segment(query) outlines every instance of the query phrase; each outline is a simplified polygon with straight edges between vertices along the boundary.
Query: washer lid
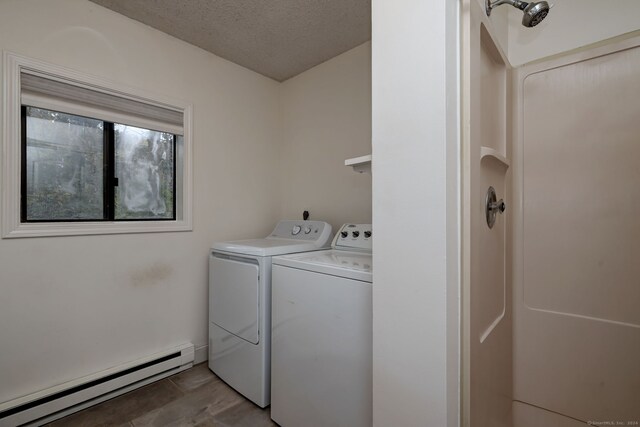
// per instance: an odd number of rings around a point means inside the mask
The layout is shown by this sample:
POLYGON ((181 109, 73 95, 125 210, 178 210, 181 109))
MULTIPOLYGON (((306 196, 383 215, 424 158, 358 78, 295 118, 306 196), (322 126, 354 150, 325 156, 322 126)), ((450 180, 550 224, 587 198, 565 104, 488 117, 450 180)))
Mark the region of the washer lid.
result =
POLYGON ((280 265, 309 271, 321 273, 363 281, 372 282, 373 270, 373 262, 371 253, 337 250, 336 249, 311 252, 274 257, 272 261, 274 265, 280 265))
POLYGON ((212 251, 219 251, 249 255, 260 256, 270 256, 317 250, 323 248, 318 246, 316 242, 302 241, 298 241, 290 239, 282 239, 266 238, 264 239, 259 239, 241 240, 225 242, 216 242, 212 247, 212 251))

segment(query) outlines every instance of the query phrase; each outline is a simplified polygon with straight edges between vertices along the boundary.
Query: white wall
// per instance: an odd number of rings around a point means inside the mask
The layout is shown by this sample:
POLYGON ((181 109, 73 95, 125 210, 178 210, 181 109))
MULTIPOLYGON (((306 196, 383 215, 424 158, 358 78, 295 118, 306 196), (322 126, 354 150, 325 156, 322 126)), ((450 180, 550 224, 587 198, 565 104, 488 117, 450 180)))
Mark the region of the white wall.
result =
POLYGON ((375 278, 373 290, 373 417, 375 426, 457 426, 459 386, 457 366, 459 362, 459 284, 457 274, 459 255, 458 137, 457 54, 458 14, 457 3, 449 0, 404 0, 394 1, 374 0, 372 13, 373 219, 376 236, 374 247, 375 278))
POLYGON ((249 237, 267 234, 280 215, 281 204, 278 196, 281 132, 279 84, 85 0, 3 0, 0 4, 0 48, 166 96, 184 99, 194 105, 194 232, 0 240, 0 402, 121 363, 189 340, 199 347, 207 343, 207 249, 214 240, 249 237))
POLYGON ((620 0, 612 1, 590 0, 556 0, 547 18, 540 24, 533 28, 526 28, 521 25, 522 12, 510 7, 508 29, 509 34, 508 57, 511 64, 516 66, 541 58, 567 51, 609 38, 640 29, 640 0, 620 0))
POLYGON ((346 222, 371 223, 371 174, 357 174, 351 167, 344 167, 344 159, 362 156, 371 153, 371 43, 368 42, 327 61, 287 81, 282 84, 283 131, 282 181, 283 218, 301 218, 303 210, 310 210, 311 219, 328 221, 335 229, 346 222))

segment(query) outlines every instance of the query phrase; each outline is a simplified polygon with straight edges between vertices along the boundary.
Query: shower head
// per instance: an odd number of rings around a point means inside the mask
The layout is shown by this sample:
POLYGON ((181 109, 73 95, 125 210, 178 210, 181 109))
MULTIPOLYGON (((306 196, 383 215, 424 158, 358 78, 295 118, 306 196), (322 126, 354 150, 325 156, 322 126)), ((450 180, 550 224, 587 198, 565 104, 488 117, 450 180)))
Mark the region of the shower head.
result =
POLYGON ((545 1, 539 1, 537 2, 531 2, 523 9, 524 15, 522 20, 522 24, 526 27, 533 27, 540 23, 547 15, 550 9, 549 4, 545 1))
POLYGON ((485 3, 487 16, 490 16, 492 9, 503 4, 509 4, 523 11, 524 15, 522 21, 522 25, 526 27, 533 27, 540 23, 547 15, 550 9, 550 7, 547 1, 537 1, 527 2, 519 0, 494 0, 496 1, 486 0, 485 3))

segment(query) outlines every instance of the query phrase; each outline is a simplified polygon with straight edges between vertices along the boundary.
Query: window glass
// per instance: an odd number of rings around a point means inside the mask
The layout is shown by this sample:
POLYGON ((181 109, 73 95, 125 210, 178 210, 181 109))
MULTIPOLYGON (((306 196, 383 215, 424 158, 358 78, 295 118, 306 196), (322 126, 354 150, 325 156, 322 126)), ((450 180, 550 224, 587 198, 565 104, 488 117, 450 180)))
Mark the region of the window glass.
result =
POLYGON ((72 220, 103 220, 105 214, 103 198, 104 186, 104 126, 103 121, 26 106, 26 142, 23 165, 27 173, 22 176, 27 189, 23 189, 23 211, 23 220, 31 221, 72 220))
POLYGON ((118 184, 115 190, 115 220, 148 219, 175 219, 174 186, 174 157, 175 143, 173 134, 118 124, 114 124, 115 154, 115 168, 118 184))

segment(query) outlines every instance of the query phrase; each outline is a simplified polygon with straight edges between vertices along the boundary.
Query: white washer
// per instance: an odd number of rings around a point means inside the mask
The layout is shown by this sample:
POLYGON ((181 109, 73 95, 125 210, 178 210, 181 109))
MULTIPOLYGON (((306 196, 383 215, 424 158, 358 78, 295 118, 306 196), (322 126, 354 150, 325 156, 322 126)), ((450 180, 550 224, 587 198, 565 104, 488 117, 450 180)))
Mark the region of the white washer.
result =
POLYGON ((361 427, 372 426, 372 240, 370 224, 344 224, 336 235, 330 250, 274 257, 272 276, 272 359, 271 418, 282 427, 336 426, 361 427))
POLYGON ((213 243, 209 257, 209 368, 237 391, 261 407, 266 407, 270 402, 271 267, 272 256, 316 250, 326 248, 331 238, 331 227, 328 223, 319 221, 284 221, 279 222, 272 233, 267 238, 213 243))

